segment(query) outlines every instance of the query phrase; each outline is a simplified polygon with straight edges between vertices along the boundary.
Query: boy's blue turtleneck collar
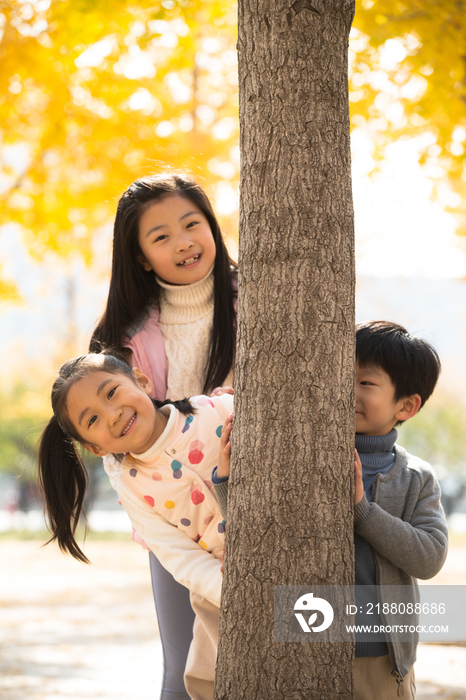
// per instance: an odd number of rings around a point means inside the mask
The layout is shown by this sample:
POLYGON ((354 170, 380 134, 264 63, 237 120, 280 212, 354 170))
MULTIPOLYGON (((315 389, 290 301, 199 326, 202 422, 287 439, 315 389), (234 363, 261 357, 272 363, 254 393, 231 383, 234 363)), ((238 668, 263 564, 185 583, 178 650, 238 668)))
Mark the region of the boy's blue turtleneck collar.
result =
POLYGON ((369 454, 373 455, 373 460, 378 453, 381 457, 385 453, 392 453, 398 436, 397 430, 394 427, 388 434, 384 435, 373 436, 357 433, 355 437, 355 446, 359 453, 369 454))
POLYGON ((361 461, 363 469, 363 480, 365 493, 369 501, 371 500, 371 493, 372 485, 378 473, 386 474, 390 470, 394 463, 395 459, 394 446, 396 442, 398 434, 395 428, 389 434, 377 436, 370 436, 363 434, 356 433, 355 442, 355 446, 358 451, 361 461))

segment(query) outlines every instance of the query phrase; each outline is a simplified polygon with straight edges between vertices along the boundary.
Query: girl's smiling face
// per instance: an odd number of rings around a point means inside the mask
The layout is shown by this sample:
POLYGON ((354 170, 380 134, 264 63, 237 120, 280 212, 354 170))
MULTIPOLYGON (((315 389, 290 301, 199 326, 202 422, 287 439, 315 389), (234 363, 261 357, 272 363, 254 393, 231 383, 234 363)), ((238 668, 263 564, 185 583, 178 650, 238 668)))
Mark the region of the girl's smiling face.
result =
POLYGON ((157 276, 166 282, 177 285, 191 284, 204 278, 215 263, 216 246, 208 220, 199 207, 189 200, 179 195, 170 195, 148 207, 141 216, 139 223, 139 243, 142 254, 140 261, 146 271, 153 270, 157 276))
POLYGON ((67 394, 66 404, 70 420, 80 436, 85 447, 98 456, 102 456, 110 452, 115 454, 128 452, 141 453, 149 449, 163 430, 165 419, 156 409, 149 396, 151 389, 149 379, 138 370, 133 370, 134 380, 126 374, 114 374, 104 371, 91 371, 71 386, 67 394))

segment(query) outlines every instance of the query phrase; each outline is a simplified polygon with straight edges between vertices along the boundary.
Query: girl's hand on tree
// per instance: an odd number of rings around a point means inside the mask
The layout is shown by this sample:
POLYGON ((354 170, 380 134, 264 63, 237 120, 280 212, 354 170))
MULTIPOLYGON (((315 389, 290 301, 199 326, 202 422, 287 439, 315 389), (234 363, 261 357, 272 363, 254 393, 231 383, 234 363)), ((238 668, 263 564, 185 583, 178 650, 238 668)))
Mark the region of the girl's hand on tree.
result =
POLYGON ((234 395, 234 391, 233 387, 228 386, 224 386, 222 387, 218 387, 213 390, 211 394, 211 397, 215 396, 219 396, 223 394, 227 394, 234 395))
POLYGON ((357 451, 355 448, 354 471, 354 506, 361 501, 364 495, 364 489, 362 477, 362 465, 357 451))
POLYGON ((220 478, 229 477, 230 473, 231 436, 233 417, 233 413, 231 413, 226 420, 222 428, 220 443, 220 450, 219 463, 217 467, 216 475, 220 478))

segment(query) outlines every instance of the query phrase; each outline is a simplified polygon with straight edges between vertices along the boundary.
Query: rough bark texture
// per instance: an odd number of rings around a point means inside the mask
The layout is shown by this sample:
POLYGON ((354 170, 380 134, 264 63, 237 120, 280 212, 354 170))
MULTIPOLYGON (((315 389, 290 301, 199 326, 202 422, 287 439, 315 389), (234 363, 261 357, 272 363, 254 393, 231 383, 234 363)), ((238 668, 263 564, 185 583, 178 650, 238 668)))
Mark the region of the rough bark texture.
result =
POLYGON ((275 584, 351 584, 353 580, 352 480, 354 439, 353 376, 354 334, 354 259, 347 74, 347 45, 354 9, 354 0, 239 0, 239 53, 241 152, 240 288, 234 434, 216 698, 226 700, 352 699, 352 647, 347 644, 280 644, 273 642, 273 597, 275 584))

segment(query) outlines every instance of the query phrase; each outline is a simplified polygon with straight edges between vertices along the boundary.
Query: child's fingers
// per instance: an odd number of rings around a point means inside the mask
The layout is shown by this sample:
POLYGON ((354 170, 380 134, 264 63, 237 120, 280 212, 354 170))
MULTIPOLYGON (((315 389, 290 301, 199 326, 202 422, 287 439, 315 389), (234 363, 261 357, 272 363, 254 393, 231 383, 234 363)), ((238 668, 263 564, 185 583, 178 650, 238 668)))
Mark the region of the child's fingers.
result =
POLYGON ((228 444, 231 449, 231 444, 230 440, 232 428, 233 414, 230 415, 225 422, 222 428, 220 442, 222 451, 228 444))
POLYGON ((355 470, 359 470, 358 471, 362 476, 362 466, 359 455, 357 449, 355 449, 354 452, 354 458, 355 470))
POLYGON ((222 387, 218 387, 213 390, 211 394, 211 397, 216 396, 220 396, 223 394, 227 394, 234 395, 234 391, 233 387, 228 386, 224 386, 222 387))
POLYGON ((231 430, 233 419, 233 413, 230 413, 226 420, 225 421, 222 427, 222 432, 228 428, 230 428, 231 430))
POLYGON ((364 495, 364 488, 362 476, 362 465, 357 451, 355 448, 354 457, 354 503, 355 505, 360 502, 364 495))

